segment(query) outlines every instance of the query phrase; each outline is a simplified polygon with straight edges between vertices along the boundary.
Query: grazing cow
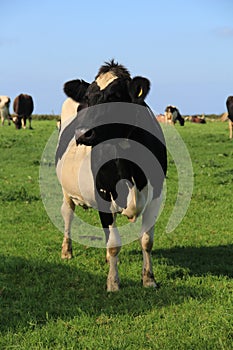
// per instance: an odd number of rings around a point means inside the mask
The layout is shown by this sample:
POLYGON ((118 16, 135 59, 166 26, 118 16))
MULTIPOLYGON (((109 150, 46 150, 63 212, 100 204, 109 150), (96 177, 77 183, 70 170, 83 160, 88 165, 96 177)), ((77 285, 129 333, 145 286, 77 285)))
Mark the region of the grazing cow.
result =
POLYGON ((75 207, 79 205, 85 208, 91 207, 97 209, 106 239, 107 259, 110 265, 107 281, 107 291, 117 291, 119 287, 119 281, 117 264, 118 254, 121 248, 121 239, 116 224, 116 214, 120 213, 128 217, 131 222, 135 222, 138 216, 142 214, 142 225, 139 237, 143 253, 143 261, 142 282, 145 287, 157 287, 153 273, 151 257, 155 223, 161 202, 163 181, 166 174, 167 164, 166 147, 162 131, 152 112, 144 101, 149 91, 150 83, 146 78, 140 77, 131 78, 127 69, 112 60, 101 67, 94 81, 90 84, 80 80, 75 80, 68 82, 64 85, 64 91, 73 101, 75 108, 75 99, 79 103, 77 116, 72 114, 69 121, 64 107, 61 117, 61 127, 56 154, 56 172, 63 191, 63 202, 61 210, 65 225, 62 249, 62 258, 67 259, 72 258, 71 224, 75 207))
POLYGON ((166 118, 168 123, 170 123, 175 124, 178 120, 180 124, 182 126, 184 126, 185 121, 183 117, 181 115, 177 107, 169 105, 169 106, 166 107, 165 112, 165 118, 166 118))
POLYGON ((8 119, 8 125, 10 125, 11 116, 10 115, 9 109, 10 105, 10 101, 11 101, 9 97, 7 96, 0 96, 0 112, 1 124, 4 125, 5 120, 8 119))
POLYGON ((15 123, 16 129, 26 128, 26 121, 28 118, 29 122, 29 129, 32 129, 31 122, 32 118, 31 115, 33 111, 34 107, 33 100, 31 96, 26 94, 19 94, 15 99, 13 105, 14 113, 15 111, 16 116, 13 117, 13 122, 15 123))
POLYGON ((195 123, 202 124, 206 124, 206 121, 204 115, 203 117, 197 116, 190 116, 189 119, 190 122, 195 123))
POLYGON ((229 125, 229 138, 232 139, 232 135, 233 123, 233 96, 229 96, 226 101, 227 111, 228 111, 229 125))

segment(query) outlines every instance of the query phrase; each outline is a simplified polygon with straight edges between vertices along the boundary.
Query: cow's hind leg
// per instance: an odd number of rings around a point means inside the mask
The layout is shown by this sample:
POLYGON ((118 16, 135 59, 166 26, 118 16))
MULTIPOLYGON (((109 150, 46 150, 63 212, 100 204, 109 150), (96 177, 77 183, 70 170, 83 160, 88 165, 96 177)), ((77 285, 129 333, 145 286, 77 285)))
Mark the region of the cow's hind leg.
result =
POLYGON ((154 228, 155 222, 157 218, 161 202, 161 197, 160 197, 152 200, 152 201, 146 209, 142 216, 142 231, 140 240, 142 249, 143 257, 142 281, 144 287, 154 287, 154 288, 158 287, 154 278, 152 263, 151 253, 153 245, 154 235, 154 228))
POLYGON ((71 199, 66 195, 64 193, 63 203, 61 208, 61 212, 63 217, 64 223, 64 237, 62 247, 62 251, 61 255, 62 259, 71 259, 72 257, 72 248, 71 229, 71 225, 73 218, 74 213, 75 205, 71 199))

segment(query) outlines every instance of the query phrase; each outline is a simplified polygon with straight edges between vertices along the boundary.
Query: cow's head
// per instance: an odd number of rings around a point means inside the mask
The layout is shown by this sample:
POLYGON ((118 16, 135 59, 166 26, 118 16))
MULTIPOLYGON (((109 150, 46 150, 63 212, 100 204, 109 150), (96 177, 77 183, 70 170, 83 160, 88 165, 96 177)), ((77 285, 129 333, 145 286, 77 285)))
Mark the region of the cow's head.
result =
POLYGON ((17 115, 13 115, 12 118, 12 120, 15 125, 16 129, 21 129, 22 127, 22 117, 21 117, 17 115))
MULTIPOLYGON (((67 82, 64 86, 65 93, 76 101, 80 103, 78 108, 79 114, 79 123, 80 127, 76 130, 76 140, 77 144, 93 145, 103 140, 98 139, 100 136, 100 124, 102 124, 101 129, 101 134, 106 135, 106 133, 110 136, 115 137, 112 134, 112 127, 104 124, 115 122, 112 116, 120 113, 127 116, 129 119, 129 109, 123 110, 125 105, 113 104, 112 106, 112 102, 118 103, 122 102, 145 106, 144 100, 148 93, 150 88, 150 83, 148 79, 139 76, 131 78, 127 69, 123 66, 116 63, 113 60, 110 62, 101 67, 95 79, 95 81, 90 84, 82 80, 75 80, 67 82), (95 106, 97 105, 102 105, 102 108, 88 108, 88 111, 84 111, 85 108, 95 106)), ((131 108, 131 114, 130 121, 131 127, 134 122, 131 118, 136 118, 137 113, 133 114, 133 108, 131 108)), ((130 127, 126 127, 122 135, 126 137, 130 127)), ((118 118, 114 119, 118 124, 118 118)), ((118 128, 114 128, 115 132, 118 128)))

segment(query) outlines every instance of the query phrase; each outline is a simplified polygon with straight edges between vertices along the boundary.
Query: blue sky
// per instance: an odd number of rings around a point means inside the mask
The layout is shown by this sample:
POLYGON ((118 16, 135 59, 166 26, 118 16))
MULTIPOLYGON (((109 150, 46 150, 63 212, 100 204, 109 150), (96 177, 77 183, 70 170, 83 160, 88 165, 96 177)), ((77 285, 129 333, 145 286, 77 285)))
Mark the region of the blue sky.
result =
POLYGON ((74 0, 43 0, 39 1, 15 0, 1 0, 0 43, 1 62, 0 67, 0 95, 9 95, 12 99, 20 93, 32 94, 35 104, 34 114, 59 114, 64 100, 63 85, 67 80, 79 78, 92 82, 100 66, 106 61, 113 58, 128 68, 132 76, 141 75, 151 79, 151 89, 147 101, 155 112, 162 113, 168 104, 177 105, 182 114, 221 113, 226 110, 225 102, 228 95, 233 95, 233 0, 142 0, 97 0, 82 1, 74 0))

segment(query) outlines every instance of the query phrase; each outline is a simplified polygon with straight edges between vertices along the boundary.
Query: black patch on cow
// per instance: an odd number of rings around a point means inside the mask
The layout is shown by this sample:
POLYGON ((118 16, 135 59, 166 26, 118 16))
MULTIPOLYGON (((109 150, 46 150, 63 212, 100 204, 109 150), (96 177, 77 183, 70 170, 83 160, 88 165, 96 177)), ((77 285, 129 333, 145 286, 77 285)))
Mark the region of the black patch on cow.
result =
POLYGON ((55 165, 57 165, 59 159, 61 159, 64 154, 65 153, 70 142, 74 136, 75 132, 75 130, 78 126, 78 119, 76 116, 72 121, 61 133, 58 145, 55 156, 55 165))
POLYGON ((70 97, 77 102, 81 102, 82 101, 88 87, 91 85, 83 80, 76 79, 78 80, 72 80, 65 83, 63 89, 65 93, 68 97, 70 97))
POLYGON ((85 113, 80 112, 79 117, 78 129, 76 131, 76 140, 77 144, 82 144, 93 147, 92 154, 92 170, 95 178, 98 179, 97 188, 104 189, 106 193, 111 193, 114 198, 116 184, 119 180, 124 179, 135 182, 138 189, 140 190, 145 187, 148 178, 154 189, 155 196, 159 196, 167 167, 166 150, 165 142, 161 128, 152 113, 148 108, 139 106, 131 103, 108 103, 88 108, 85 113), (100 165, 107 160, 106 154, 111 154, 113 162, 107 165, 101 169, 100 165), (152 154, 152 158, 153 163, 148 162, 146 155, 147 150, 152 154), (128 143, 128 147, 122 148, 119 142, 119 139, 128 143), (139 166, 130 162, 131 158, 135 158, 136 153, 139 166), (136 146, 141 144, 143 152, 136 146), (146 176, 144 175, 143 170, 146 170, 146 176), (96 173, 100 170, 100 174, 96 173), (156 159, 157 163, 153 160, 156 159), (117 160, 117 163, 113 163, 117 160))
POLYGON ((227 99, 226 104, 228 113, 228 117, 233 123, 233 96, 229 96, 227 99))
POLYGON ((32 114, 34 107, 33 100, 31 96, 26 94, 19 94, 15 99, 13 105, 14 112, 19 116, 23 116, 28 117, 32 114))
POLYGON ((127 126, 119 124, 118 126, 114 125, 115 132, 113 137, 110 130, 107 130, 107 126, 99 127, 105 129, 104 136, 101 140, 99 139, 101 147, 100 148, 93 146, 91 157, 93 176, 97 183, 95 184, 100 196, 107 200, 111 201, 111 197, 107 197, 107 194, 111 194, 118 205, 124 208, 126 205, 127 196, 129 191, 129 187, 135 185, 140 192, 146 185, 149 180, 154 190, 154 197, 158 197, 161 193, 163 181, 165 176, 167 167, 165 146, 163 142, 148 132, 140 128, 135 127, 131 133, 132 125, 128 128, 130 136, 127 141, 130 146, 128 149, 122 149, 117 140, 118 137, 121 138, 123 128, 127 126), (145 155, 138 155, 138 164, 130 160, 133 152, 137 152, 137 148, 135 149, 134 144, 131 140, 141 144, 147 151, 145 149, 145 155), (157 161, 149 164, 146 156, 149 150, 157 161), (105 155, 110 153, 112 148, 112 160, 105 163, 100 167, 99 163, 103 164, 105 155), (120 189, 116 187, 120 180, 124 180, 120 182, 120 189), (119 198, 118 193, 122 193, 119 198))
POLYGON ((150 89, 150 83, 148 79, 141 77, 135 77, 130 81, 129 86, 129 93, 131 97, 132 102, 135 103, 142 105, 144 104, 144 100, 150 89))
POLYGON ((85 96, 84 103, 89 106, 93 106, 98 104, 110 102, 131 102, 131 99, 128 90, 128 86, 129 82, 128 79, 122 78, 118 78, 109 84, 105 89, 101 90, 100 89, 96 82, 92 83, 87 90, 85 96))

